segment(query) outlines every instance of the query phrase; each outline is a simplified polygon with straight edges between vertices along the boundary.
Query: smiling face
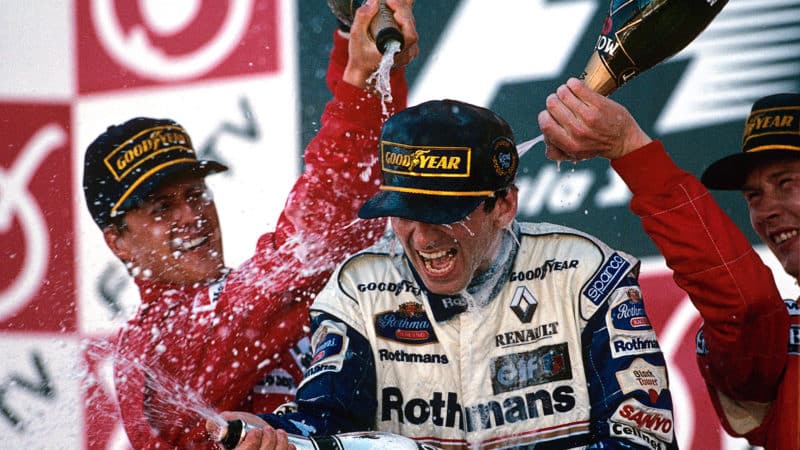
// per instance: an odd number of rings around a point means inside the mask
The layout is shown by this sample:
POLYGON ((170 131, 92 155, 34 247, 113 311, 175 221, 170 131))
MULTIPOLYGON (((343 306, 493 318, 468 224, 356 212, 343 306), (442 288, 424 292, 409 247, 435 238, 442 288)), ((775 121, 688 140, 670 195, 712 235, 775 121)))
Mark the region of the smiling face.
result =
POLYGON ((495 258, 502 239, 503 228, 507 227, 512 221, 517 209, 517 189, 511 189, 506 197, 498 198, 493 211, 485 212, 482 203, 463 220, 452 224, 438 225, 424 223, 396 217, 390 219, 391 226, 410 260, 425 285, 431 292, 442 295, 453 295, 465 289, 474 276, 488 269, 495 258))
POLYGON ((127 263, 134 277, 150 279, 158 282, 189 285, 194 284, 204 284, 219 279, 225 270, 219 221, 213 198, 202 177, 185 176, 159 187, 137 207, 125 213, 124 227, 118 228, 111 226, 103 230, 106 241, 113 252, 123 261, 127 263))
POLYGON ((800 226, 800 158, 762 163, 751 170, 746 179, 742 190, 750 211, 750 221, 756 233, 778 259, 786 272, 797 279, 800 275, 800 237, 798 233, 800 226))

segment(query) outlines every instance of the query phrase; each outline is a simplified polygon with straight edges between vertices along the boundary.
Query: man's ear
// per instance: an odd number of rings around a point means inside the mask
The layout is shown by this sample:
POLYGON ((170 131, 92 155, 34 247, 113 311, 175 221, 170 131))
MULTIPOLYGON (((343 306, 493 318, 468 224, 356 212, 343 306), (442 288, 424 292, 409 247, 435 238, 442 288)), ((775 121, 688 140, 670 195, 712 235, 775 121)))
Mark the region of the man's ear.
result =
POLYGON ((516 216, 518 207, 518 188, 512 185, 509 189, 507 194, 503 197, 498 199, 495 207, 498 213, 496 217, 498 228, 503 228, 509 225, 516 216))
POLYGON ((124 233, 120 228, 113 225, 109 225, 103 229, 103 236, 106 243, 109 248, 121 261, 125 262, 130 261, 130 254, 129 243, 124 233))

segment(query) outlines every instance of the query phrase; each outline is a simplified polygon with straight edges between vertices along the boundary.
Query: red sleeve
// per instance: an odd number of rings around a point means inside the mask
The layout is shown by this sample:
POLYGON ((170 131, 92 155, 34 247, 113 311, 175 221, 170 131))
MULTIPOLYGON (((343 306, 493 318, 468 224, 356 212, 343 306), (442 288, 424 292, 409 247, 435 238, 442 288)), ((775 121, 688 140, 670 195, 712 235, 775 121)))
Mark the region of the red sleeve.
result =
POLYGON ((207 438, 203 422, 201 427, 197 426, 201 417, 182 411, 187 402, 180 399, 180 382, 164 375, 162 370, 147 369, 158 366, 152 361, 151 348, 147 334, 139 326, 129 327, 122 337, 115 360, 115 381, 118 402, 124 427, 133 449, 156 450, 188 448, 199 449, 216 449, 220 448, 207 438), (195 428, 192 432, 186 434, 185 430, 195 428))
MULTIPOLYGON (((276 357, 308 333, 308 307, 335 267, 347 256, 375 242, 385 229, 385 220, 357 220, 357 211, 366 199, 378 190, 380 172, 377 165, 378 139, 384 118, 380 98, 340 80, 347 60, 347 40, 336 34, 328 73, 328 84, 334 88, 334 98, 327 104, 321 120, 322 128, 305 150, 305 171, 297 180, 288 198, 274 233, 268 233, 260 237, 254 257, 230 275, 217 307, 221 312, 214 321, 213 330, 197 353, 181 353, 180 336, 175 337, 176 362, 190 362, 171 369, 182 376, 175 383, 189 388, 213 411, 241 409, 252 387, 277 364, 276 357)), ((143 374, 136 373, 119 384, 118 393, 126 429, 136 448, 215 448, 205 435, 203 414, 174 405, 168 420, 153 419, 155 395, 147 390, 143 374)), ((403 70, 394 70, 391 78, 394 101, 388 108, 392 113, 406 106, 407 86, 403 70)), ((142 332, 142 343, 126 342, 127 351, 134 355, 151 347, 146 332, 142 332)), ((162 356, 157 364, 168 365, 162 356)))
POLYGON ((612 166, 627 184, 634 194, 629 207, 640 217, 644 229, 656 244, 674 274, 675 281, 686 292, 704 320, 703 332, 708 353, 698 357, 701 372, 708 383, 735 399, 763 401, 772 399, 786 361, 786 337, 789 331, 788 315, 769 268, 765 266, 741 231, 722 210, 697 178, 676 166, 658 140, 613 162, 612 166))
MULTIPOLYGON (((380 171, 377 163, 380 129, 387 116, 383 115, 380 97, 344 82, 334 82, 334 97, 326 106, 321 119, 322 128, 304 151, 305 171, 296 182, 288 198, 274 234, 259 242, 259 252, 274 249, 284 254, 284 259, 299 258, 305 270, 330 271, 347 256, 374 243, 385 228, 385 219, 359 220, 356 213, 365 200, 377 191, 380 180, 380 171)), ((403 69, 392 70, 391 82, 393 102, 388 104, 389 115, 406 107, 408 89, 403 69)), ((342 47, 347 41, 337 34, 331 57, 331 69, 342 67, 346 60, 346 52, 342 55, 342 47)))

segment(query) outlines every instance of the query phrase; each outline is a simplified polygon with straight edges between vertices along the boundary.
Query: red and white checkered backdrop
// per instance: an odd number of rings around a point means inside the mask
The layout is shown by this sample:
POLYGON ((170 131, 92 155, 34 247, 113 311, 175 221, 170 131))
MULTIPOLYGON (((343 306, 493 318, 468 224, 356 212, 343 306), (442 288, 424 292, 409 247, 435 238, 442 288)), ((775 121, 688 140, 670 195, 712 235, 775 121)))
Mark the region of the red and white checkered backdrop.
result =
MULTIPOLYGON (((117 417, 105 342, 135 310, 138 297, 123 267, 112 257, 85 208, 81 187, 83 149, 108 126, 138 115, 173 118, 185 126, 203 155, 223 160, 232 167, 231 172, 209 178, 222 220, 228 266, 236 266, 250 254, 260 233, 272 228, 298 170, 301 155, 296 29, 303 26, 296 18, 297 1, 288 0, 79 0, 50 1, 2 0, 0 7, 0 233, 1 250, 0 277, 0 449, 123 449, 129 446, 117 417)), ((676 406, 675 425, 682 449, 742 449, 742 442, 724 439, 701 384, 692 349, 699 318, 659 258, 645 258, 641 280, 649 313, 669 361, 669 373, 676 406)), ((782 289, 792 291, 791 280, 781 278, 782 289)), ((324 72, 324 66, 304 69, 324 72)), ((777 274, 783 271, 771 260, 777 274)))

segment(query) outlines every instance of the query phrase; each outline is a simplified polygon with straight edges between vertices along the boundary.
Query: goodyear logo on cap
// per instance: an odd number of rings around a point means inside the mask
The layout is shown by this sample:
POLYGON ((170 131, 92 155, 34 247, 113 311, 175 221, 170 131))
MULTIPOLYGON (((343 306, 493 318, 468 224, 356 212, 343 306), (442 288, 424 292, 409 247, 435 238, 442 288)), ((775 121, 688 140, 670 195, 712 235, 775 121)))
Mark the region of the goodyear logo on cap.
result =
POLYGON ((753 111, 748 118, 744 132, 744 141, 757 137, 776 134, 795 133, 800 132, 800 108, 776 108, 753 111))
POLYGON ((422 146, 411 146, 385 141, 381 141, 381 167, 384 172, 394 173, 408 176, 431 177, 469 177, 471 172, 471 158, 472 150, 468 147, 444 147, 422 146))
POLYGON ((193 155, 191 140, 183 128, 178 126, 159 126, 142 131, 109 153, 104 159, 105 164, 117 181, 121 180, 137 167, 165 152, 172 151, 180 151, 187 152, 193 155))

